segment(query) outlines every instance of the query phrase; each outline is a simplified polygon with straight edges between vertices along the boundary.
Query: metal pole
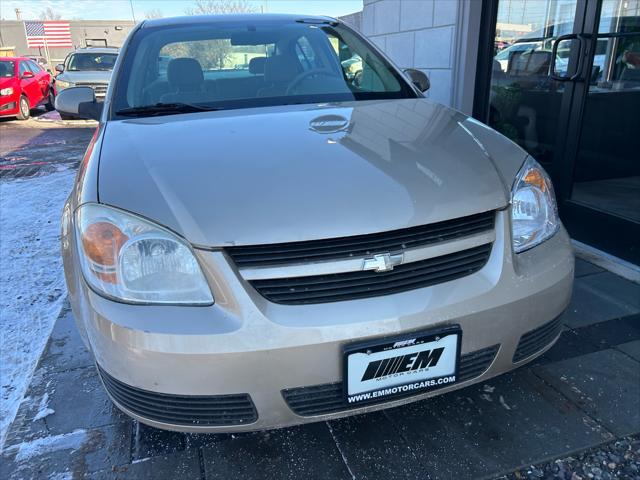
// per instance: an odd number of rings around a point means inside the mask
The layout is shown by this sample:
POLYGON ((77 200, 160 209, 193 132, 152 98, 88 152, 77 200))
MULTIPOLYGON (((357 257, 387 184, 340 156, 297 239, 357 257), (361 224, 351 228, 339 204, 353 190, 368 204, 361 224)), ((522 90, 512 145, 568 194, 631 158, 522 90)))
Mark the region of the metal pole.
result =
POLYGON ((134 14, 133 0, 129 0, 131 11, 132 16, 134 23, 136 23, 135 12, 134 14))
POLYGON ((50 70, 52 70, 51 67, 52 66, 49 49, 48 46, 46 37, 45 35, 44 40, 45 54, 47 62, 47 64, 50 70))

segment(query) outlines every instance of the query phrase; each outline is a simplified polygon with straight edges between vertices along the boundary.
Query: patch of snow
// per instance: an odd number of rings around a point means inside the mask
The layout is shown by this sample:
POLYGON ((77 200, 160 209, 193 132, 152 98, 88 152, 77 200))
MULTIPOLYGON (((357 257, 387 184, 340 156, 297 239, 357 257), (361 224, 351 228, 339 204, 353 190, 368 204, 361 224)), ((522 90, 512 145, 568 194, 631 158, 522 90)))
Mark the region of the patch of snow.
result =
POLYGON ((501 394, 499 397, 499 401, 501 405, 502 405, 504 409, 508 410, 512 410, 512 406, 511 408, 506 402, 503 396, 501 394))
POLYGON ((8 428, 12 422, 29 383, 38 360, 45 346, 66 295, 66 290, 61 265, 59 237, 61 210, 72 186, 75 170, 65 169, 45 176, 0 181, 0 281, 0 380, 0 452, 4 444, 8 428))
POLYGON ((39 409, 33 420, 36 421, 44 418, 56 412, 52 409, 48 407, 49 398, 49 394, 45 393, 42 398, 39 407, 39 409))
POLYGON ((51 480, 73 480, 73 472, 72 472, 66 471, 68 472, 54 473, 49 475, 48 479, 51 480))
POLYGON ((73 432, 51 436, 38 438, 30 441, 21 443, 7 448, 7 452, 17 451, 15 458, 15 462, 23 462, 37 456, 63 450, 70 450, 74 451, 79 449, 86 442, 88 435, 85 429, 78 429, 73 432))

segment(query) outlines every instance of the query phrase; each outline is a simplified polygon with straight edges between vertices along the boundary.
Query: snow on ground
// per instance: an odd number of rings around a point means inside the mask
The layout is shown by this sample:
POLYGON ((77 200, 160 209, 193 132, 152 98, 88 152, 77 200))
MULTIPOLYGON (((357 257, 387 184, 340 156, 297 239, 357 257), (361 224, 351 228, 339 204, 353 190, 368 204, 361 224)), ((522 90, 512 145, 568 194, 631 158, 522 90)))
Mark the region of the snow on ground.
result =
POLYGON ((6 451, 17 450, 15 461, 22 462, 31 459, 32 457, 62 450, 78 450, 87 441, 87 432, 83 429, 77 429, 72 432, 63 434, 39 438, 33 440, 9 447, 6 451))
POLYGON ((0 364, 0 451, 3 447, 8 428, 13 420, 66 296, 61 262, 59 236, 61 210, 72 186, 76 170, 64 168, 54 173, 42 176, 0 181, 0 351, 2 360, 0 364))

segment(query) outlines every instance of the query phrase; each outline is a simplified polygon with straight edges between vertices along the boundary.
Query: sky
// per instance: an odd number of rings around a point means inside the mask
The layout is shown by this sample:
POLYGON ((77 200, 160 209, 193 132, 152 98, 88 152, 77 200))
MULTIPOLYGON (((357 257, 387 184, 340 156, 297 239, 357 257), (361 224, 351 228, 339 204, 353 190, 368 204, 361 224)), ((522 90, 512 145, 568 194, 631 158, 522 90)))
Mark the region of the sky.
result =
MULTIPOLYGON (((145 18, 145 14, 153 10, 159 10, 163 17, 184 15, 186 10, 193 6, 193 0, 0 0, 0 18, 7 20, 16 20, 15 9, 20 8, 23 20, 38 19, 41 12, 49 7, 64 19, 110 20, 108 19, 127 20, 132 19, 132 6, 136 21, 145 18)), ((279 13, 322 14, 332 16, 339 16, 358 11, 362 9, 362 0, 248 0, 257 12, 279 13)))

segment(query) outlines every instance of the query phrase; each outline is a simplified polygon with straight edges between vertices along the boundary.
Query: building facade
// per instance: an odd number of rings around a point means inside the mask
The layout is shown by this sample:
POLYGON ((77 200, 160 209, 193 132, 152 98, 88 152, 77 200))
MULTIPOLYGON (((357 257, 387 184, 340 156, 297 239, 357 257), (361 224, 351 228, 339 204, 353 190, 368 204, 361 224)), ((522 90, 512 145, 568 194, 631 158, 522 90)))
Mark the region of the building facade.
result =
MULTIPOLYGON (((98 21, 69 21, 73 46, 73 48, 49 48, 52 63, 60 63, 68 53, 76 48, 91 46, 111 46, 120 47, 135 24, 133 21, 124 20, 98 21)), ((11 53, 16 56, 34 56, 47 57, 44 48, 27 48, 27 40, 23 21, 0 20, 0 50, 6 55, 11 53)))
POLYGON ((364 0, 360 30, 372 40, 401 68, 417 68, 427 73, 431 81, 430 98, 463 111, 488 124, 520 145, 543 165, 553 177, 561 218, 574 239, 640 265, 640 62, 640 0, 364 0))

